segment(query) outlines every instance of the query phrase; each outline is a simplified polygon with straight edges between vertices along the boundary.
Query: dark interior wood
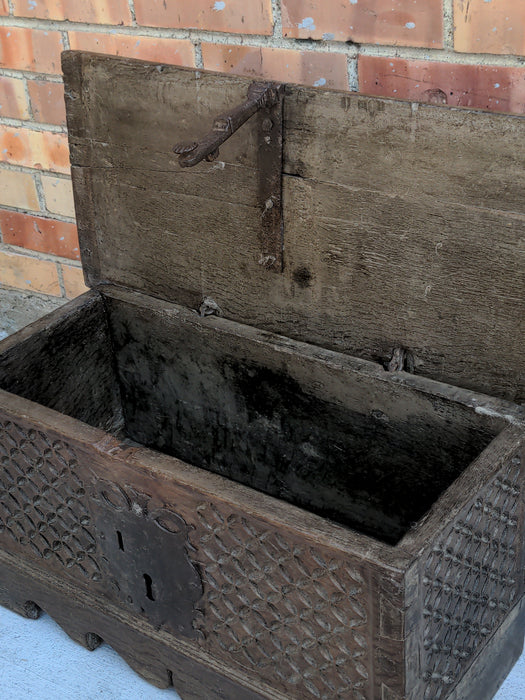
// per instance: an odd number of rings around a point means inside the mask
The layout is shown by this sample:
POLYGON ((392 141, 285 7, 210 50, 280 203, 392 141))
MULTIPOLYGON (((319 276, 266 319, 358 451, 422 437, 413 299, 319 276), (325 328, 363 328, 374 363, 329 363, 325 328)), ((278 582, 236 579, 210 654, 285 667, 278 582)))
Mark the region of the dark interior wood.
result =
POLYGON ((397 346, 408 348, 414 356, 415 373, 519 403, 525 401, 525 346, 522 341, 525 315, 525 213, 521 184, 525 160, 525 118, 366 97, 359 95, 290 86, 284 100, 283 204, 284 210, 284 274, 271 275, 259 264, 261 213, 257 206, 257 118, 251 119, 221 147, 219 160, 181 169, 171 147, 178 142, 191 141, 208 130, 214 116, 243 101, 250 83, 248 79, 104 56, 65 53, 64 66, 73 177, 83 260, 89 283, 110 282, 198 309, 204 297, 211 297, 227 318, 384 364, 397 346))
POLYGON ((349 359, 218 318, 201 318, 190 310, 137 294, 115 290, 100 297, 93 293, 34 334, 29 333, 0 356, 0 387, 167 454, 229 478, 393 544, 426 513, 437 498, 501 430, 504 421, 478 415, 472 409, 448 399, 423 394, 401 384, 382 382, 373 376, 347 371, 337 364, 338 357, 349 363, 349 359))
POLYGON ((3 389, 100 428, 116 433, 120 430, 122 423, 122 413, 118 386, 112 363, 112 356, 106 316, 98 294, 86 295, 12 335, 3 344, 3 351, 0 355, 0 385, 3 389))

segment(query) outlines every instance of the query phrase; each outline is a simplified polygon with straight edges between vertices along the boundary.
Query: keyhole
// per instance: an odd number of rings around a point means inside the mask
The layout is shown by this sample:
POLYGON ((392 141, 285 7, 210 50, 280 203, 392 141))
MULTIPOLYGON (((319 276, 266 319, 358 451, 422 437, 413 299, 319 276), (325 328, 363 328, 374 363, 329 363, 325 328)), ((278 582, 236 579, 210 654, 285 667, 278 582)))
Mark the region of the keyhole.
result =
POLYGON ((122 534, 120 531, 116 531, 119 549, 122 551, 124 551, 124 546, 122 534))
POLYGON ((153 594, 152 583, 153 585, 152 578, 148 574, 144 574, 143 576, 145 581, 146 589, 146 596, 149 600, 154 601, 155 599, 153 594))

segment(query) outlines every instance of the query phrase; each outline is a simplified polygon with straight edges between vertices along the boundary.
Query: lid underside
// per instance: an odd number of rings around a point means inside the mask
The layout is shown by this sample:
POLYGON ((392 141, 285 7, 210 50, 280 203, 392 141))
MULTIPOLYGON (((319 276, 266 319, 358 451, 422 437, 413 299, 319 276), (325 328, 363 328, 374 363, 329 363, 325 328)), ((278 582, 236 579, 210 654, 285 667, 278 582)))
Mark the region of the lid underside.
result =
POLYGON ((288 86, 284 100, 282 187, 284 230, 284 271, 277 275, 261 265, 260 159, 258 155, 260 120, 253 117, 222 145, 218 159, 181 169, 173 145, 193 140, 208 132, 214 118, 245 101, 251 79, 80 52, 65 52, 63 61, 74 192, 82 258, 88 285, 114 283, 199 310, 206 297, 228 318, 385 364, 399 348, 418 374, 519 402, 525 399, 524 343, 525 231, 524 207, 525 118, 367 97, 361 95, 288 86))

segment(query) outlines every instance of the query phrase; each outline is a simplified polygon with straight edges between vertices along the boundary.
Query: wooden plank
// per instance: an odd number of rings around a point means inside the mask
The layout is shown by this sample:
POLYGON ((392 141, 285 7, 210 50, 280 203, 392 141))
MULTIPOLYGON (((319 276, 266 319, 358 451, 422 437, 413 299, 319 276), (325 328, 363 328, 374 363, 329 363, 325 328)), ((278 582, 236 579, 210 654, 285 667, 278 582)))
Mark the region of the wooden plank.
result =
POLYGON ((395 346, 410 348, 415 358, 415 371, 429 377, 479 391, 501 395, 517 402, 525 402, 524 352, 523 348, 525 269, 525 219, 521 216, 449 204, 446 219, 432 198, 421 196, 412 202, 400 197, 297 178, 285 178, 286 225, 287 239, 291 246, 292 280, 300 269, 309 277, 304 290, 295 285, 295 299, 298 309, 308 309, 308 335, 316 343, 327 344, 322 331, 331 345, 349 353, 384 363, 395 346))
MULTIPOLYGON (((145 160, 168 157, 176 161, 172 148, 176 143, 193 140, 209 131, 215 117, 245 100, 248 88, 253 81, 245 78, 234 78, 213 73, 126 59, 116 60, 108 56, 77 52, 66 52, 63 57, 63 69, 68 88, 66 92, 66 104, 69 112, 68 131, 74 137, 86 137, 102 144, 138 147, 145 160), (68 93, 71 84, 74 91, 73 99, 68 93)), ((257 137, 250 121, 221 147, 221 160, 240 165, 249 165, 257 153, 257 137)))
POLYGON ((145 307, 108 297, 107 305, 128 437, 134 440, 351 527, 386 542, 394 543, 432 504, 437 497, 480 452, 504 424, 488 420, 456 402, 418 394, 409 387, 335 369, 327 356, 308 357, 296 343, 282 349, 272 336, 253 338, 250 329, 223 321, 204 321, 189 311, 154 301, 145 307), (406 495, 418 490, 417 502, 406 495))
POLYGON ((452 203, 525 213, 523 190, 523 173, 525 165, 525 117, 460 109, 302 88, 292 90, 285 100, 285 173, 398 195, 410 201, 426 195, 441 203, 443 221, 449 221, 448 205, 452 203))
MULTIPOLYGON (((484 497, 486 504, 498 502, 498 511, 509 517, 514 517, 516 522, 508 527, 512 530, 518 528, 519 533, 523 528, 524 521, 522 516, 523 502, 519 495, 525 483, 525 471, 521 466, 525 441, 524 425, 508 427, 500 433, 469 467, 442 495, 424 517, 414 525, 400 543, 400 547, 415 557, 419 557, 430 552, 429 547, 430 540, 439 537, 446 540, 454 525, 465 517, 468 510, 473 508, 472 498, 465 502, 465 494, 475 494, 474 500, 484 497), (513 489, 505 488, 511 484, 513 489)), ((484 516, 488 521, 493 520, 492 525, 486 524, 495 539, 508 533, 506 524, 485 509, 484 516)), ((509 536, 516 539, 516 551, 511 557, 517 568, 521 570, 521 561, 524 555, 521 544, 522 538, 511 532, 509 536)), ((484 523, 475 522, 472 516, 464 522, 469 522, 475 527, 483 529, 484 523)), ((521 579, 518 584, 521 593, 523 583, 521 579)), ((490 546, 490 539, 483 545, 490 546)), ((491 546, 496 549, 495 542, 491 546)), ((458 533, 461 537, 466 534, 458 533)), ((481 519, 482 513, 477 518, 481 519)))
POLYGON ((258 263, 261 258, 259 242, 260 214, 254 207, 177 192, 169 189, 144 189, 136 186, 134 179, 121 172, 107 175, 105 171, 89 170, 91 195, 101 205, 96 216, 96 248, 102 278, 164 298, 176 298, 198 310, 205 296, 216 295, 217 289, 229 289, 233 280, 254 267, 262 280, 267 274, 258 263), (111 244, 107 244, 107 231, 112 231, 111 244))
POLYGON ((81 148, 84 156, 89 152, 89 159, 83 163, 73 161, 72 170, 88 170, 96 176, 106 179, 108 189, 113 188, 115 184, 123 180, 147 197, 151 192, 149 185, 149 178, 154 178, 156 184, 155 191, 168 194, 174 193, 202 198, 208 201, 229 202, 243 206, 257 206, 257 175, 253 167, 241 166, 220 160, 209 163, 204 161, 192 168, 181 169, 174 157, 166 154, 164 163, 142 162, 133 158, 133 147, 123 149, 114 147, 105 149, 103 153, 87 140, 76 142, 76 147, 81 148), (214 183, 210 190, 210 182, 214 183))
POLYGON ((349 690, 355 685, 371 696, 373 654, 369 626, 373 592, 368 584, 382 578, 401 582, 408 559, 405 554, 299 510, 164 455, 119 440, 14 397, 6 429, 11 436, 25 435, 6 469, 25 475, 11 488, 8 506, 13 514, 0 534, 4 552, 0 557, 0 580, 6 572, 6 560, 17 554, 15 567, 23 583, 25 570, 43 571, 32 579, 45 582, 46 597, 39 588, 0 591, 0 599, 18 609, 42 607, 57 619, 79 642, 95 635, 112 644, 125 659, 153 682, 167 681, 166 668, 178 672, 166 661, 174 650, 219 672, 267 698, 301 698, 334 684, 349 690), (81 602, 86 614, 77 620, 59 607, 62 594, 81 602), (31 466, 34 451, 45 438, 53 442, 37 469, 31 466), (143 573, 151 574, 153 596, 146 595, 143 573), (100 624, 99 614, 121 621, 116 627, 100 624), (132 654, 121 638, 123 624, 127 627, 126 638, 134 641, 132 654), (177 560, 179 569, 166 579, 160 574, 177 560), (291 657, 278 650, 291 642, 298 639, 291 657), (28 490, 39 497, 23 508, 23 495, 28 490), (345 660, 326 667, 326 655, 345 660), (79 524, 72 539, 67 523, 79 524), (165 646, 154 654, 147 643, 165 646), (61 468, 60 480, 46 477, 61 468), (53 548, 45 545, 53 532, 53 548), (197 572, 201 578, 201 587, 193 580, 197 572), (182 601, 185 607, 185 617, 178 611, 182 601), (32 535, 11 537, 13 531, 32 535), (142 580, 141 592, 132 587, 142 580), (184 623, 189 613, 194 624, 184 623))
MULTIPOLYGON (((184 513, 191 514, 193 506, 188 502, 188 493, 207 501, 228 504, 234 509, 258 520, 267 522, 282 532, 297 533, 308 542, 337 550, 343 556, 389 572, 396 576, 406 565, 410 558, 404 552, 289 504, 285 509, 278 500, 206 470, 198 468, 166 454, 112 436, 106 432, 63 414, 0 389, 0 409, 9 419, 23 425, 24 429, 35 428, 47 435, 63 439, 80 451, 87 468, 97 467, 101 478, 109 475, 116 484, 128 481, 127 467, 133 468, 134 478, 145 480, 144 489, 152 489, 163 504, 168 497, 185 509, 184 513)), ((46 560, 46 566, 52 566, 53 560, 46 560)))
POLYGON ((228 698, 241 698, 245 700, 283 700, 286 696, 268 689, 258 688, 262 692, 246 687, 246 681, 237 670, 215 662, 211 659, 193 658, 178 647, 174 640, 120 608, 100 599, 94 592, 88 593, 77 585, 51 575, 23 561, 0 552, 0 604, 26 617, 37 618, 44 610, 73 640, 92 651, 103 642, 108 644, 144 679, 160 688, 172 687, 183 700, 200 700, 205 697, 210 700, 224 700, 228 698))
POLYGON ((525 311, 525 224, 522 200, 525 118, 406 103, 292 87, 285 97, 285 154, 283 186, 285 259, 283 275, 268 275, 260 263, 255 122, 250 121, 222 147, 220 161, 181 170, 171 152, 172 144, 208 130, 212 116, 242 100, 250 80, 103 56, 65 54, 67 94, 73 93, 69 122, 81 246, 89 283, 107 282, 127 286, 198 309, 206 296, 212 299, 229 318, 387 365, 395 348, 404 347, 414 353, 416 373, 518 402, 525 401, 525 353, 523 339, 525 311))
MULTIPOLYGON (((452 692, 457 683, 465 691, 462 680, 477 657, 483 655, 491 637, 499 635, 499 629, 513 614, 523 597, 523 489, 524 481, 523 458, 524 428, 510 427, 501 433, 474 463, 464 472, 402 541, 399 546, 417 557, 419 598, 407 615, 408 648, 416 644, 419 651, 415 659, 410 661, 409 697, 438 697, 445 682, 454 698, 464 697, 461 692, 452 692), (480 606, 480 597, 495 603, 480 606)), ((492 682, 489 673, 485 680, 492 682)))

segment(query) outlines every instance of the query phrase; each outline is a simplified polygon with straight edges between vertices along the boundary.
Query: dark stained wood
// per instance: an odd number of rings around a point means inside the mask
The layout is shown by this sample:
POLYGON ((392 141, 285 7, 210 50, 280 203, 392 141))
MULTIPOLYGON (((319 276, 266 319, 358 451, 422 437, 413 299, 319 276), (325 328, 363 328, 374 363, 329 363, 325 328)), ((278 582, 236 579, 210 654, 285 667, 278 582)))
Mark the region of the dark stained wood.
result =
POLYGON ((3 341, 0 356, 0 388, 44 405, 95 426, 117 433, 122 425, 122 415, 119 388, 116 380, 107 322, 100 295, 96 292, 86 294, 38 320, 3 341))
POLYGON ((42 610, 49 614, 73 640, 92 651, 103 642, 108 644, 144 679, 160 688, 172 687, 183 700, 201 700, 206 697, 212 700, 262 700, 267 697, 273 700, 285 700, 285 696, 270 690, 268 694, 263 695, 239 683, 239 677, 233 678, 235 672, 203 659, 195 660, 174 647, 173 641, 147 623, 142 623, 138 628, 135 616, 123 613, 119 608, 106 604, 101 606, 99 601, 95 596, 87 594, 81 589, 24 563, 0 552, 0 604, 27 617, 36 618, 42 610))
MULTIPOLYGON (((188 502, 188 493, 208 503, 226 503, 240 513, 247 514, 261 521, 267 521, 288 532, 297 533, 309 542, 318 543, 325 548, 334 547, 355 561, 365 561, 367 566, 377 566, 395 576, 406 566, 407 556, 404 552, 330 521, 293 506, 283 509, 280 501, 218 475, 191 465, 157 451, 146 448, 123 437, 116 438, 104 431, 20 397, 0 390, 1 410, 21 427, 22 433, 38 427, 38 433, 32 437, 49 441, 60 437, 80 451, 89 470, 96 468, 98 475, 93 484, 99 487, 98 478, 107 483, 109 475, 115 484, 137 483, 138 488, 156 495, 158 503, 165 503, 168 497, 181 508, 183 515, 195 517, 195 504, 188 502), (133 469, 131 478, 128 469, 133 469)), ((22 447, 29 447, 27 460, 31 460, 34 453, 23 434, 13 441, 23 443, 22 447)), ((44 561, 54 572, 52 558, 44 561)), ((0 444, 9 444, 10 438, 0 444)), ((11 539, 11 548, 16 546, 11 539)), ((58 570, 63 570, 61 563, 58 570)))
POLYGON ((83 264, 94 290, 0 344, 0 603, 32 618, 44 609, 76 640, 91 650, 106 640, 144 677, 162 687, 174 686, 183 698, 221 700, 488 700, 522 646, 525 546, 525 408, 510 400, 523 399, 523 204, 521 200, 524 119, 288 88, 284 106, 284 274, 271 276, 261 263, 260 152, 257 119, 248 122, 221 147, 221 160, 181 171, 171 148, 208 130, 211 118, 244 100, 250 80, 69 51, 64 56, 73 173, 83 264), (500 668, 496 653, 510 657, 500 668))
MULTIPOLYGON (((405 646, 417 635, 419 648, 423 643, 421 597, 435 542, 459 531, 457 547, 464 548, 460 524, 487 489, 487 524, 493 515, 490 503, 499 503, 499 514, 513 513, 521 491, 515 487, 515 474, 522 479, 521 462, 514 462, 522 440, 519 408, 414 376, 386 372, 378 366, 216 317, 201 318, 189 310, 125 290, 103 289, 124 403, 133 377, 155 415, 182 412, 175 402, 155 410, 155 401, 176 400, 205 408, 222 401, 231 422, 242 420, 242 395, 222 394, 223 378, 212 365, 215 360, 236 387, 227 359, 237 356, 247 368, 266 366, 269 374, 278 371, 288 414, 295 419, 307 394, 330 416, 330 401, 353 415, 367 415, 374 409, 394 420, 413 442, 418 439, 418 411, 436 443, 444 426, 484 425, 496 431, 508 420, 517 425, 504 431, 446 492, 435 507, 441 516, 431 535, 422 527, 394 548, 225 478, 161 454, 16 396, 1 391, 0 448, 4 470, 0 475, 0 543, 23 566, 37 567, 63 586, 54 598, 56 583, 46 584, 47 598, 29 591, 24 601, 10 593, 3 602, 34 614, 35 606, 25 606, 28 600, 51 612, 73 637, 91 646, 106 638, 141 673, 158 684, 170 682, 165 669, 184 676, 188 658, 236 679, 264 698, 314 697, 332 687, 357 690, 365 697, 380 697, 379 693, 402 698, 409 674, 405 646), (157 630, 181 667, 173 670, 152 640, 148 625, 157 630), (68 594, 87 608, 81 625, 67 617, 68 594), (279 649, 291 639, 300 640, 292 663, 279 649), (180 383, 178 399, 155 384, 157 375, 168 386, 180 383), (150 363, 139 362, 141 342, 150 344, 150 363), (416 559, 415 586, 405 585, 416 559), (122 353, 135 347, 135 360, 131 364, 122 353), (339 659, 338 665, 326 667, 326 656, 339 659), (113 623, 116 611, 128 628, 113 623), (167 370, 179 362, 178 377, 167 370), (198 363, 200 374, 192 370, 191 356, 198 363), (293 394, 287 386, 287 376, 294 379, 293 394), (169 565, 176 560, 177 572, 168 574, 169 565), (35 470, 35 455, 44 455, 35 470), (505 486, 504 501, 496 493, 505 486), (108 621, 101 627, 99 611, 108 621), (184 385, 194 387, 186 396, 184 385)), ((504 532, 485 546, 506 553, 497 575, 516 578, 521 561, 513 556, 504 532)), ((493 589, 501 603, 494 614, 486 607, 495 631, 504 618, 507 598, 493 589)), ((414 501, 421 497, 423 468, 412 474, 420 485, 406 488, 414 501)), ((132 403, 123 412, 132 427, 136 408, 132 403)), ((425 488, 442 478, 436 464, 425 488)), ((446 560, 436 576, 455 575, 446 560)), ((501 584, 480 578, 478 583, 485 591, 501 584)), ((486 640, 472 631, 472 645, 482 646, 486 640)), ((506 588, 516 602, 520 597, 515 583, 506 588)), ((146 413, 140 426, 146 427, 153 419, 146 413)), ((465 607, 479 604, 474 594, 465 607)), ((256 389, 262 397, 265 387, 259 382, 256 389)), ((214 405, 219 424, 222 409, 214 405)), ((427 664, 445 664, 440 657, 427 664)), ((427 453, 435 449, 427 439, 427 453)), ((212 420, 203 430, 215 429, 212 420)))
MULTIPOLYGON (((166 668, 185 675, 186 662, 175 654, 167 664, 149 630, 156 629, 167 649, 228 674, 267 698, 317 697, 327 682, 362 690, 363 697, 380 697, 379 692, 404 698, 406 644, 416 635, 422 649, 423 601, 418 591, 424 591, 436 543, 445 538, 458 557, 470 539, 464 530, 465 512, 483 502, 479 533, 491 526, 495 536, 482 546, 501 553, 497 571, 471 572, 485 595, 494 595, 499 605, 482 609, 495 630, 505 617, 506 595, 520 600, 520 561, 511 552, 513 532, 522 543, 523 518, 510 522, 524 490, 516 489, 523 477, 519 456, 523 429, 509 428, 463 476, 476 489, 452 486, 437 505, 442 518, 429 538, 424 532, 426 550, 417 558, 414 586, 407 579, 414 577, 412 545, 391 547, 307 513, 226 479, 105 433, 19 397, 2 393, 0 398, 9 421, 2 418, 3 482, 7 474, 16 475, 16 487, 0 486, 2 507, 10 509, 12 521, 2 513, 0 539, 4 552, 0 575, 5 576, 5 556, 16 555, 18 589, 3 598, 5 604, 33 614, 36 609, 28 600, 49 611, 75 639, 91 645, 104 638, 150 681, 167 684, 166 668), (194 615, 195 639, 161 612, 172 592, 149 566, 178 557, 182 548, 202 578, 202 596, 185 598, 194 615), (291 683, 287 657, 278 649, 291 638, 301 640, 293 664, 306 684, 291 683), (47 598, 31 589, 21 599, 21 567, 39 567, 39 576, 31 575, 47 592, 47 598), (147 584, 142 591, 142 608, 133 580, 137 573, 151 573, 154 602, 149 598, 147 584), (38 516, 53 530, 54 546, 46 555, 46 531, 33 538, 29 529, 39 526, 38 516), (83 607, 82 623, 68 618, 71 594, 83 607), (133 546, 135 553, 131 563, 115 555, 121 532, 123 547, 133 546), (41 500, 17 512, 21 494, 36 494, 41 500), (506 526, 498 534, 491 523, 496 512, 491 504, 498 503, 498 518, 506 516, 506 526), (343 651, 349 658, 327 671, 326 656, 342 659, 343 651), (43 463, 34 471, 34 454, 44 454, 43 463), (73 551, 68 536, 79 522, 73 551), (169 535, 156 543, 155 527, 169 535), (501 576, 515 581, 501 588, 501 576), (49 478, 61 469, 60 481, 49 478), (106 545, 113 533, 113 549, 106 545)), ((442 596, 435 609, 461 601, 467 615, 480 614, 476 589, 458 599, 452 586, 447 604, 442 596)), ((436 570, 436 578, 454 577, 456 565, 445 559, 436 570)), ((223 335, 233 323, 209 318, 199 323, 212 324, 223 335)), ((467 644, 484 645, 486 640, 473 624, 467 644)), ((425 669, 416 669, 419 688, 426 688, 425 669)), ((447 664, 447 656, 431 659, 432 664, 447 664)), ((248 332, 263 341, 264 333, 246 328, 248 332)), ((294 344, 282 338, 283 353, 294 344)), ((476 543, 477 556, 489 560, 476 543)), ((469 659, 461 659, 460 668, 468 668, 469 659)), ((332 368, 337 372, 336 357, 332 355, 332 368)), ((164 317, 174 317, 173 308, 164 317)))
MULTIPOLYGON (((470 695, 481 700, 491 700, 497 692, 515 663, 521 656, 523 649, 523 630, 525 626, 525 611, 523 602, 518 606, 516 606, 500 628, 490 640, 485 653, 478 656, 470 668, 446 700, 462 700, 470 695)), ((413 700, 418 696, 413 695, 413 700)))
POLYGON ((400 543, 400 547, 415 553, 417 564, 408 572, 406 581, 407 603, 405 630, 407 637, 407 697, 462 698, 463 694, 490 698, 503 678, 508 661, 500 659, 498 666, 491 662, 490 653, 506 647, 513 659, 522 645, 523 627, 511 624, 522 605, 524 588, 523 573, 524 560, 523 541, 524 513, 522 495, 524 491, 524 429, 511 427, 500 435, 474 463, 456 481, 430 511, 400 543), (473 678, 470 665, 485 657, 486 669, 482 674, 486 688, 473 678), (486 575, 492 580, 488 589, 483 582, 486 575), (464 493, 475 494, 469 501, 463 498, 464 493))
POLYGON ((249 328, 221 319, 202 319, 192 312, 160 301, 129 297, 118 294, 106 298, 121 393, 126 433, 131 439, 264 492, 392 543, 423 515, 438 496, 501 430, 503 423, 478 414, 456 402, 438 399, 434 393, 422 398, 408 387, 386 382, 380 395, 377 389, 378 380, 336 370, 332 364, 342 359, 337 354, 309 357, 296 342, 280 347, 281 339, 266 333, 255 337, 249 328))
POLYGON ((260 213, 257 204, 256 122, 249 121, 221 148, 221 160, 181 170, 170 147, 206 130, 210 116, 237 103, 245 95, 250 80, 93 55, 65 54, 65 78, 75 88, 68 121, 84 263, 89 283, 113 282, 198 309, 206 296, 214 300, 226 317, 385 364, 397 346, 409 348, 415 357, 416 373, 519 402, 525 400, 523 343, 524 227, 521 178, 525 157, 524 118, 392 101, 292 87, 285 98, 284 160, 283 169, 285 268, 283 276, 268 276, 260 264, 260 213))
MULTIPOLYGON (((486 483, 497 477, 503 465, 514 460, 520 461, 525 443, 525 435, 522 425, 509 426, 496 437, 491 443, 456 480, 418 523, 413 525, 410 531, 399 543, 402 548, 419 557, 427 547, 430 540, 434 535, 443 521, 444 516, 457 519, 463 506, 463 493, 473 492, 478 488, 480 483, 486 483)), ((520 474, 516 487, 520 490, 525 487, 525 475, 520 474)), ((515 558, 522 557, 522 552, 516 551, 515 558)))
MULTIPOLYGON (((14 522, 3 517, 6 500, 2 498, 1 548, 29 566, 43 568, 42 580, 59 579, 63 586, 59 599, 73 586, 75 598, 96 598, 92 624, 77 625, 50 611, 79 640, 89 631, 110 642, 129 661, 128 643, 142 635, 131 658, 141 673, 155 655, 155 644, 150 649, 151 625, 170 648, 225 673, 268 698, 300 697, 334 683, 348 691, 355 684, 369 694, 373 686, 373 651, 367 629, 373 607, 371 590, 389 591, 395 583, 400 592, 407 555, 291 506, 284 510, 278 501, 160 454, 107 437, 105 433, 66 418, 21 399, 6 395, 11 421, 0 420, 3 432, 0 444, 17 444, 8 471, 21 476, 7 504, 14 522), (156 579, 153 562, 172 561, 182 549, 202 578, 202 591, 197 601, 176 578, 156 579), (120 625, 111 635, 97 624, 97 610, 107 610, 111 622, 117 605, 119 615, 135 632, 120 640, 120 625), (193 614, 193 635, 183 626, 176 628, 176 606, 164 607, 174 593, 170 583, 180 591, 187 607, 178 617, 180 623, 193 614), (131 547, 135 553, 131 564, 111 554, 106 542, 111 534, 118 543, 120 530, 124 549, 131 547), (45 438, 53 445, 35 474, 31 473, 31 456, 45 438), (154 601, 148 598, 147 586, 140 593, 131 583, 138 572, 151 574, 154 601), (20 512, 16 505, 23 492, 40 492, 40 502, 20 512), (39 527, 45 522, 53 533, 54 545, 46 555, 46 532, 39 527), (283 656, 278 647, 297 641, 293 657, 283 656), (61 465, 63 475, 58 483, 48 477, 61 465), (152 536, 156 528, 168 534, 162 543, 152 536), (341 663, 325 668, 326 655, 339 659, 341 663), (83 526, 74 533, 74 547, 68 537, 75 522, 83 526), (51 488, 41 489, 37 484, 50 482, 51 488), (127 538, 134 518, 134 536, 127 538), (30 530, 36 527, 39 534, 30 538, 30 530), (115 509, 121 512, 121 520, 115 519, 115 509), (67 513, 59 508, 66 501, 67 513)), ((398 655, 402 652, 402 614, 374 638, 387 657, 395 636, 398 655)), ((167 666, 158 658, 151 676, 158 681, 167 666)), ((28 598, 47 611, 40 598, 28 598)), ((26 603, 15 598, 19 609, 26 603)))

